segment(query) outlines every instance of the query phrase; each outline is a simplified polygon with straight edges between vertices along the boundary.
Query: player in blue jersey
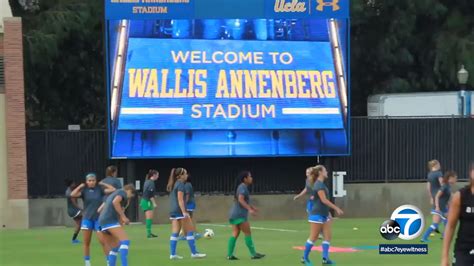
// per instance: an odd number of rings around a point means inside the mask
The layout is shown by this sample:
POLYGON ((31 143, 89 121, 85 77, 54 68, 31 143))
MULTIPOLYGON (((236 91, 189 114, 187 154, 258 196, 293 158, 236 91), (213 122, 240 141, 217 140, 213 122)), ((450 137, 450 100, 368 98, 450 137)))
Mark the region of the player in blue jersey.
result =
POLYGON ((333 209, 338 215, 342 215, 343 211, 329 200, 329 191, 324 182, 328 177, 327 169, 323 165, 318 165, 312 169, 309 182, 313 189, 312 202, 312 208, 308 215, 308 221, 310 224, 310 235, 305 245, 305 249, 303 257, 303 263, 307 265, 312 265, 309 259, 309 255, 314 244, 320 232, 323 231, 324 239, 322 243, 323 254, 322 255, 322 265, 331 265, 335 264, 329 257, 329 250, 332 233, 331 223, 328 222, 330 218, 329 209, 333 209))
POLYGON ((121 266, 128 266, 128 254, 130 243, 130 241, 122 225, 127 225, 130 221, 126 216, 124 211, 130 200, 134 197, 136 192, 135 187, 131 184, 123 186, 123 189, 119 189, 109 195, 104 205, 104 207, 99 217, 99 222, 101 231, 104 232, 104 238, 107 245, 111 247, 108 258, 109 266, 115 266, 118 253, 120 253, 121 261, 121 266))
POLYGON ((98 210, 102 203, 104 196, 115 191, 115 188, 110 185, 100 182, 102 183, 97 184, 97 176, 93 173, 86 174, 86 184, 82 183, 71 192, 71 197, 82 198, 83 204, 83 219, 81 224, 81 228, 83 231, 84 255, 85 266, 91 266, 90 257, 90 247, 92 232, 95 231, 107 259, 110 248, 104 242, 103 236, 100 232, 98 220, 99 216, 98 210))
POLYGON ((158 236, 152 233, 153 211, 157 206, 155 198, 155 192, 156 188, 155 186, 155 182, 159 177, 159 171, 152 169, 148 171, 146 176, 143 188, 143 193, 142 198, 140 201, 140 205, 142 209, 145 213, 146 223, 146 228, 147 238, 154 238, 158 236))
POLYGON ((312 188, 310 184, 310 178, 311 172, 313 167, 308 167, 306 170, 306 175, 305 188, 297 195, 292 199, 295 200, 296 200, 303 196, 307 195, 307 200, 306 209, 308 213, 312 208, 311 203, 312 205, 312 200, 311 202, 310 198, 312 194, 312 188))
POLYGON ((432 223, 430 227, 433 228, 433 232, 439 233, 439 224, 441 220, 440 216, 436 213, 435 208, 435 197, 441 187, 443 176, 441 170, 441 166, 438 160, 432 160, 428 162, 428 166, 429 172, 427 176, 427 185, 428 195, 430 199, 431 210, 432 218, 432 223))
MULTIPOLYGON (((451 196, 451 187, 455 184, 457 180, 457 176, 456 172, 452 171, 447 171, 442 179, 442 184, 440 188, 435 196, 434 203, 435 208, 434 212, 439 217, 446 228, 447 220, 448 207, 451 196)), ((423 242, 429 242, 428 238, 430 237, 430 234, 436 229, 431 225, 425 232, 421 240, 423 242)))
POLYGON ((199 253, 196 248, 194 232, 195 230, 192 220, 186 208, 185 193, 186 193, 185 184, 188 177, 187 169, 182 168, 172 169, 170 176, 171 183, 168 184, 173 188, 170 194, 170 219, 172 223, 172 233, 170 239, 170 259, 174 260, 180 259, 184 258, 176 254, 177 243, 180 230, 183 228, 187 235, 186 238, 191 251, 191 258, 202 258, 206 257, 206 254, 199 253))
POLYGON ((75 224, 74 233, 72 239, 72 243, 75 244, 81 243, 80 242, 77 238, 81 228, 82 213, 82 209, 79 206, 77 202, 77 198, 71 197, 71 193, 77 186, 77 185, 74 181, 70 179, 66 179, 65 182, 67 189, 65 192, 65 194, 67 201, 67 210, 69 217, 70 217, 74 220, 75 224))
POLYGON ((234 196, 234 203, 230 211, 229 221, 232 226, 232 235, 229 240, 228 245, 228 249, 227 260, 238 260, 238 258, 234 256, 234 252, 237 239, 242 231, 245 236, 245 243, 251 255, 251 259, 260 259, 266 256, 256 252, 251 233, 251 227, 248 218, 248 214, 256 215, 258 211, 254 206, 250 205, 250 193, 248 188, 253 182, 253 177, 249 171, 244 171, 239 174, 237 181, 238 183, 234 196))

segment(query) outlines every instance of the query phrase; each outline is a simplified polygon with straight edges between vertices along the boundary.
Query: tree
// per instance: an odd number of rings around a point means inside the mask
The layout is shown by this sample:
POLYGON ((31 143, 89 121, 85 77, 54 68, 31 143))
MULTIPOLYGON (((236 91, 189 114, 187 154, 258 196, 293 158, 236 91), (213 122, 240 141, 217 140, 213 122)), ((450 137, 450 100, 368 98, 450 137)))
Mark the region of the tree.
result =
MULTIPOLYGON (((21 10, 24 24, 26 105, 29 127, 38 128, 64 128, 69 124, 80 124, 86 128, 105 128, 105 93, 103 73, 103 65, 102 30, 101 20, 103 16, 103 10, 101 1, 91 0, 76 1, 60 0, 42 0, 36 10, 21 10)), ((19 11, 17 7, 12 7, 14 13, 19 11)))

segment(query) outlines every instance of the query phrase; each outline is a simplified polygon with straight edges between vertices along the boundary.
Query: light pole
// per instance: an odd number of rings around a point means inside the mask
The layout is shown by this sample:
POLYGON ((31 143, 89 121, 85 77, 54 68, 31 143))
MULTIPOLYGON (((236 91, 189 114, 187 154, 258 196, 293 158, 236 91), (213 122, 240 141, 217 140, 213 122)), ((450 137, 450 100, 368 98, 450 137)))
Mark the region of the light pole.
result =
POLYGON ((467 83, 469 76, 469 72, 465 69, 464 65, 462 65, 460 70, 458 71, 457 76, 457 77, 460 87, 461 90, 465 90, 466 88, 467 83))

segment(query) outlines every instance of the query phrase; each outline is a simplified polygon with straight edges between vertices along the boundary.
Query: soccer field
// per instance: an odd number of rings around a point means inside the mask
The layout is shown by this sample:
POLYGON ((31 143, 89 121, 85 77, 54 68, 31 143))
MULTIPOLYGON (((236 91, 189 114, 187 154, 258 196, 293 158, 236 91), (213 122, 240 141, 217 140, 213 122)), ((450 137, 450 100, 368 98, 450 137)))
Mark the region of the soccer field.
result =
MULTIPOLYGON (((197 241, 198 250, 208 255, 206 259, 192 261, 186 241, 179 241, 178 248, 178 254, 186 257, 181 261, 169 261, 169 225, 154 225, 154 232, 158 234, 160 238, 152 239, 145 239, 145 225, 132 225, 127 227, 131 242, 129 257, 129 265, 136 266, 177 265, 215 266, 228 265, 267 265, 278 266, 300 265, 300 258, 303 252, 294 249, 294 247, 303 246, 308 236, 308 224, 304 220, 296 221, 285 221, 252 222, 254 241, 258 252, 268 255, 264 259, 256 261, 251 260, 242 236, 238 241, 235 255, 241 260, 229 261, 225 260, 228 239, 231 230, 224 224, 209 225, 205 224, 197 225, 202 232, 206 228, 214 229, 215 235, 214 239, 201 239, 197 241)), ((428 255, 378 255, 377 244, 411 243, 419 245, 419 241, 388 241, 382 238, 379 233, 379 227, 384 218, 377 219, 338 219, 334 221, 332 246, 343 248, 361 248, 358 252, 331 253, 331 258, 339 265, 439 265, 442 242, 438 234, 431 238, 428 255)), ((84 265, 82 258, 82 245, 72 245, 70 239, 73 231, 69 228, 44 228, 28 230, 8 230, 0 231, 0 266, 21 266, 26 265, 45 266, 58 265, 79 266, 84 265)), ((93 266, 105 265, 105 260, 98 243, 94 238, 91 255, 93 266)), ((310 255, 314 265, 321 265, 321 252, 313 251, 310 255)), ((319 239, 317 246, 321 243, 319 239)))

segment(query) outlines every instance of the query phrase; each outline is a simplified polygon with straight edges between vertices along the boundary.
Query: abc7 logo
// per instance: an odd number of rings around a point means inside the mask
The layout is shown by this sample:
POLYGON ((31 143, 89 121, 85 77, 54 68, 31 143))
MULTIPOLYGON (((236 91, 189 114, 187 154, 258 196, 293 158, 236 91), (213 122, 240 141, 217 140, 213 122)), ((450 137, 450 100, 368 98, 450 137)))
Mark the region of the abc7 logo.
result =
POLYGON ((380 227, 380 233, 382 237, 388 240, 393 240, 397 238, 404 240, 412 240, 418 237, 422 232, 424 225, 424 220, 422 212, 416 207, 411 205, 403 205, 396 209, 392 214, 390 220, 384 221, 380 227))

